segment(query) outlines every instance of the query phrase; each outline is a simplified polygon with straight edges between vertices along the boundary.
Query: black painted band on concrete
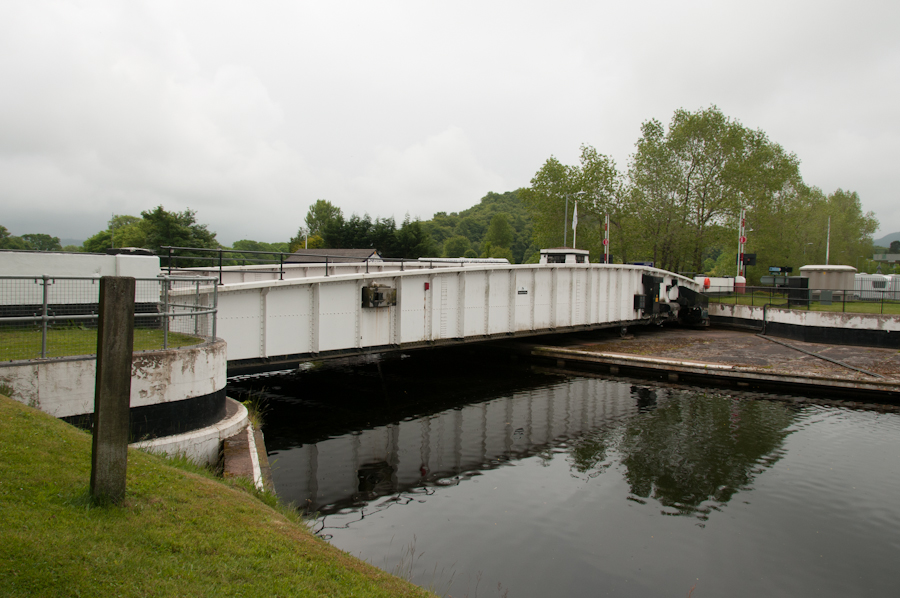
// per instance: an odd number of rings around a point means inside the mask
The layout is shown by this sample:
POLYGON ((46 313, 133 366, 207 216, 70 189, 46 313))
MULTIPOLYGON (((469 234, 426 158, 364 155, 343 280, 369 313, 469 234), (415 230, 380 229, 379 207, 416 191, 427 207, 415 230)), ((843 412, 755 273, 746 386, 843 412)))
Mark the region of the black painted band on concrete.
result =
MULTIPOLYGON (((804 342, 817 343, 824 343, 894 349, 900 348, 900 332, 892 332, 884 330, 806 326, 768 321, 766 325, 766 335, 804 342)), ((711 324, 738 326, 742 328, 752 328, 758 330, 762 328, 762 322, 758 320, 725 316, 710 316, 711 324)))
MULTIPOLYGON (((222 420, 226 413, 226 393, 224 388, 213 393, 177 401, 159 403, 130 409, 130 442, 134 442, 179 434, 208 427, 222 420)), ((64 421, 83 429, 91 431, 93 422, 93 413, 88 413, 59 418, 64 421)))

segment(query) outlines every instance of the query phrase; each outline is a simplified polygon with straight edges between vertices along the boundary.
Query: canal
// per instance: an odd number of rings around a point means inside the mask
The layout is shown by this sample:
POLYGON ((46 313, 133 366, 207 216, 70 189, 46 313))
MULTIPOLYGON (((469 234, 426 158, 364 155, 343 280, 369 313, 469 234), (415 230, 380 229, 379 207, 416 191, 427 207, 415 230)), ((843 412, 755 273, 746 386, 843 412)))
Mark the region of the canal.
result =
POLYGON ((231 379, 228 394, 260 396, 265 410, 265 434, 276 492, 310 514, 314 531, 339 548, 445 596, 507 596, 511 598, 558 596, 808 596, 895 595, 898 577, 894 570, 900 547, 900 416, 893 408, 863 410, 804 398, 565 373, 539 367, 507 350, 489 345, 311 364, 300 370, 231 379))

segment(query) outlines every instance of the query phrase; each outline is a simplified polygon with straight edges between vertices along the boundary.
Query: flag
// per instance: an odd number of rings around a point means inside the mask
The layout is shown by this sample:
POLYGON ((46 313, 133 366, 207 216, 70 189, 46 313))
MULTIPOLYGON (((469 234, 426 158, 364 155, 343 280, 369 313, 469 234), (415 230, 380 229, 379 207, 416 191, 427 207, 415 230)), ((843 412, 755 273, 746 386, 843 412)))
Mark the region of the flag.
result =
POLYGON ((576 201, 575 205, 572 223, 573 232, 577 230, 578 217, 577 212, 577 203, 576 201))

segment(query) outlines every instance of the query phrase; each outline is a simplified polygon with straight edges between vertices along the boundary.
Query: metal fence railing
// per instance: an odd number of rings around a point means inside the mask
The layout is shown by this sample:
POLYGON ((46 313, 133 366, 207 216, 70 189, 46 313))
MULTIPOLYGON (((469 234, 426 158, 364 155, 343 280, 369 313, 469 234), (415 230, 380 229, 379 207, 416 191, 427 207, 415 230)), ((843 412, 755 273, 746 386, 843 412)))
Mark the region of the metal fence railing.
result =
POLYGON ((738 304, 742 305, 780 307, 803 310, 900 315, 900 291, 892 290, 866 290, 862 292, 858 289, 814 289, 779 286, 755 287, 746 286, 741 288, 721 287, 711 287, 705 291, 710 303, 738 304))
POLYGON ((215 249, 162 246, 160 256, 162 266, 170 274, 174 271, 190 268, 200 269, 209 272, 218 271, 218 279, 222 282, 224 269, 236 266, 261 266, 254 272, 261 273, 277 274, 279 280, 285 279, 285 267, 304 265, 324 265, 324 275, 329 277, 329 269, 336 265, 351 263, 364 263, 367 274, 370 264, 394 263, 399 265, 401 272, 407 267, 424 268, 426 263, 429 268, 448 265, 436 257, 433 261, 425 258, 414 259, 373 256, 356 258, 343 255, 334 255, 305 253, 303 249, 293 253, 223 249, 215 249))
MULTIPOLYGON (((0 361, 89 355, 96 354, 100 277, 83 277, 38 275, 34 276, 0 276, 0 361)), ((217 281, 215 277, 160 276, 156 278, 136 278, 134 326, 134 351, 157 350, 201 343, 216 337, 217 281)))

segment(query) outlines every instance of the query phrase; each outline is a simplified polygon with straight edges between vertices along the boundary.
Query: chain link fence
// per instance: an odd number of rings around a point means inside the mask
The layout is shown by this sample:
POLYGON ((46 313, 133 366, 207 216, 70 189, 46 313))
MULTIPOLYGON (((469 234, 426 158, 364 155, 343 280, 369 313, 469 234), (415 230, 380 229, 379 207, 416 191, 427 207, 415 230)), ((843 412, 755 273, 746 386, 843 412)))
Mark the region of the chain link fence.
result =
MULTIPOLYGON (((39 276, 0 276, 0 361, 92 355, 96 354, 100 277, 68 277, 43 275, 39 276)), ((215 277, 161 276, 157 278, 136 278, 134 326, 134 351, 155 350, 198 344, 216 337, 217 281, 215 277)))

